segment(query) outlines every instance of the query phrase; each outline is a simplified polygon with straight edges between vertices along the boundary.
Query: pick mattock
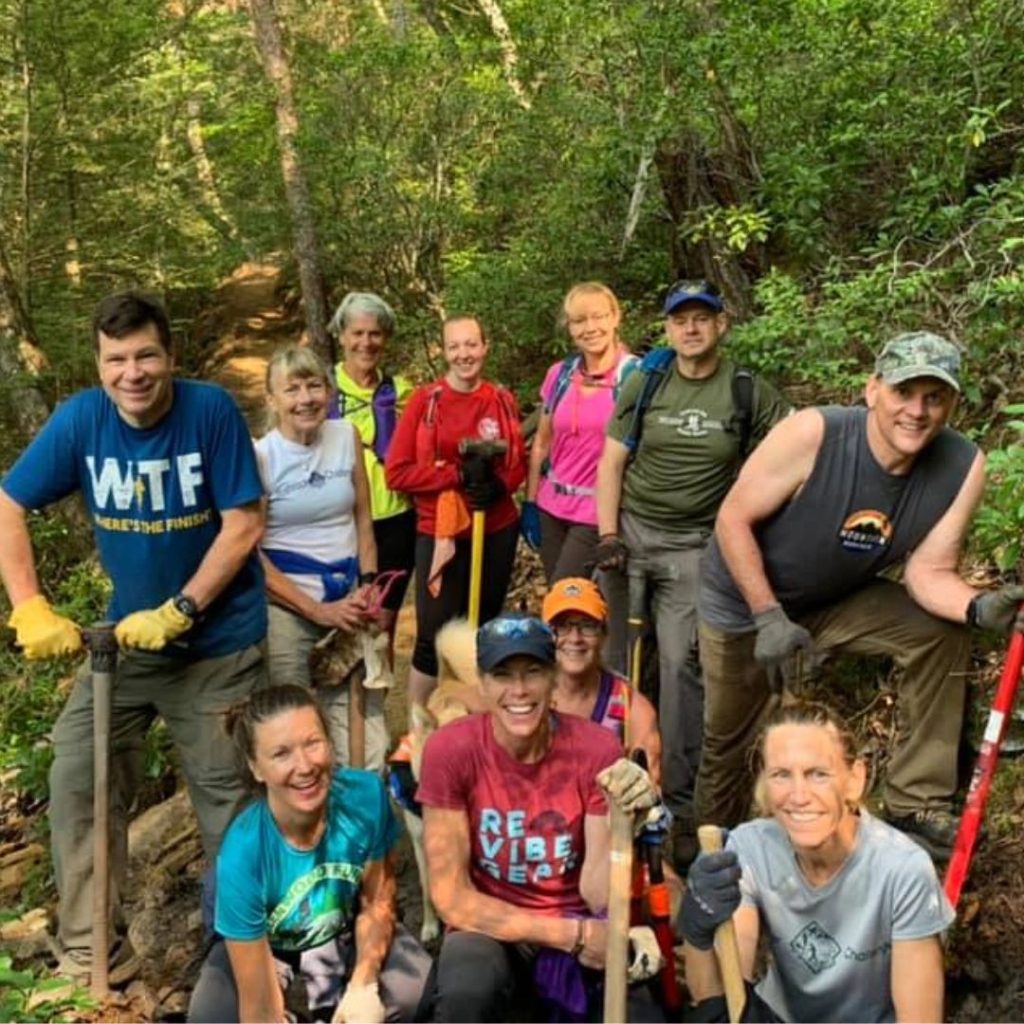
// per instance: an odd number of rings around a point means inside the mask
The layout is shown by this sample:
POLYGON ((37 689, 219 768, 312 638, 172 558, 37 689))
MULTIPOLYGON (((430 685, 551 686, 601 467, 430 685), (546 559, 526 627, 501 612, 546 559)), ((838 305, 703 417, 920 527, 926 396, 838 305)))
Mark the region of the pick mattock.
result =
MULTIPOLYGON (((474 628, 479 626, 486 514, 486 509, 472 508, 472 517, 470 583, 468 607, 468 618, 474 628)), ((501 439, 489 440, 466 438, 459 442, 459 451, 462 456, 472 453, 478 457, 492 460, 506 453, 508 449, 508 443, 501 439)))
MULTIPOLYGON (((626 1021, 628 982, 628 939, 633 881, 634 836, 632 816, 623 812, 613 803, 610 809, 610 862, 607 936, 604 995, 604 1021, 608 1024, 626 1021)), ((630 750, 629 720, 632 691, 640 682, 645 599, 645 577, 630 565, 628 614, 629 676, 631 685, 628 690, 623 727, 623 744, 628 756, 630 750)))
POLYGON ((112 623, 101 621, 82 633, 89 652, 93 703, 94 780, 94 833, 91 991, 94 997, 101 999, 108 995, 110 938, 109 930, 110 902, 109 832, 110 784, 109 780, 111 711, 113 679, 116 668, 118 649, 112 623))
MULTIPOLYGON (((736 1023, 741 1020, 746 1000, 746 994, 734 924, 731 919, 719 925, 716 930, 714 946, 724 987, 730 1022, 736 1023)), ((698 827, 698 839, 701 850, 708 853, 716 852, 722 849, 722 830, 716 825, 703 825, 698 827)))

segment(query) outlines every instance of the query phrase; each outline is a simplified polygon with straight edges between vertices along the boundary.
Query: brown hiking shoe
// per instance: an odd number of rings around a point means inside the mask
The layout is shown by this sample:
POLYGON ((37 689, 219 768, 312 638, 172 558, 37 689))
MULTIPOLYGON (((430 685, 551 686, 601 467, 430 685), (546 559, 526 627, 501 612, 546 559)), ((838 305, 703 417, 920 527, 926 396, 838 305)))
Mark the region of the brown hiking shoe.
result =
POLYGON ((925 808, 902 815, 896 815, 886 810, 884 817, 888 823, 905 834, 928 852, 933 860, 944 863, 950 859, 960 819, 947 810, 925 808))
MULTIPOLYGON (((109 971, 108 984, 112 987, 120 987, 135 978, 141 970, 141 962, 128 938, 126 937, 117 940, 109 955, 109 971)), ((81 987, 87 987, 91 980, 92 955, 90 948, 65 950, 59 959, 55 974, 68 978, 81 987)))
POLYGON ((700 849, 696 833, 696 827, 693 819, 679 816, 672 823, 670 838, 671 861, 677 873, 681 878, 685 879, 690 866, 699 854, 700 849))

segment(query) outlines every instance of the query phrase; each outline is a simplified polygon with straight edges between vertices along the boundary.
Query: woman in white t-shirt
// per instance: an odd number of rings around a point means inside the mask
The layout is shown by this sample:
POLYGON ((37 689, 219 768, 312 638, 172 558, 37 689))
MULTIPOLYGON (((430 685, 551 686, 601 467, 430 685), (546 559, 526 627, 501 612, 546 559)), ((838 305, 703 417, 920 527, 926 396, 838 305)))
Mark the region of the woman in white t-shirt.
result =
MULTIPOLYGON (((328 370, 311 349, 291 345, 275 353, 267 367, 267 401, 271 428, 255 445, 265 492, 266 525, 261 547, 268 597, 269 671, 273 684, 295 683, 309 687, 317 682, 340 760, 347 761, 348 687, 310 678, 309 657, 315 643, 333 628, 351 632, 367 625, 371 586, 377 570, 377 553, 373 533, 368 486, 360 434, 349 421, 326 419, 332 391, 328 370)), ((383 768, 387 739, 383 710, 383 690, 366 690, 366 767, 383 768)))
POLYGON ((743 1020, 827 1021, 943 1021, 944 976, 941 936, 955 917, 927 853, 906 835, 870 815, 862 806, 867 769, 844 722, 828 708, 810 701, 781 706, 769 716, 762 735, 757 800, 763 815, 732 830, 725 851, 700 855, 690 869, 680 922, 684 937, 687 986, 697 1006, 688 1020, 727 1020, 713 942, 716 926, 733 918, 744 977, 752 980, 759 938, 763 930, 771 948, 768 969, 753 991, 749 986, 743 1020))

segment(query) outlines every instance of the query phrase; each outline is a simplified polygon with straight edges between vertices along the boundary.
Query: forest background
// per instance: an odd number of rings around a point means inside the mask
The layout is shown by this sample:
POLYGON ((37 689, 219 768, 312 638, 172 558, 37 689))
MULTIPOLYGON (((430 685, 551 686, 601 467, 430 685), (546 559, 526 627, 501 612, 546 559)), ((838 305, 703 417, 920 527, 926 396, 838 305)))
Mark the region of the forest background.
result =
MULTIPOLYGON (((439 318, 454 311, 480 314, 493 340, 490 370, 530 405, 546 367, 567 350, 558 319, 561 297, 576 280, 603 279, 622 297, 629 344, 658 339, 663 291, 676 277, 708 275, 722 284, 736 322, 729 344, 739 360, 783 384, 794 401, 853 400, 880 342, 900 329, 936 329, 964 346, 966 384, 957 425, 990 451, 990 491, 971 537, 971 570, 984 577, 1017 573, 1024 523, 1024 379, 1024 0, 341 0, 0 0, 0 467, 6 467, 57 400, 94 380, 88 318, 99 296, 136 284, 162 292, 172 313, 186 371, 202 365, 204 317, 218 282, 247 260, 278 262, 313 345, 329 353, 325 322, 334 303, 349 289, 378 291, 400 316, 390 362, 422 380, 436 369, 439 318)), ((0 771, 24 802, 45 800, 46 732, 60 703, 61 665, 28 674, 9 649, 0 660, 0 771)), ((86 620, 101 604, 103 588, 82 523, 67 511, 32 518, 43 580, 64 609, 86 620)))

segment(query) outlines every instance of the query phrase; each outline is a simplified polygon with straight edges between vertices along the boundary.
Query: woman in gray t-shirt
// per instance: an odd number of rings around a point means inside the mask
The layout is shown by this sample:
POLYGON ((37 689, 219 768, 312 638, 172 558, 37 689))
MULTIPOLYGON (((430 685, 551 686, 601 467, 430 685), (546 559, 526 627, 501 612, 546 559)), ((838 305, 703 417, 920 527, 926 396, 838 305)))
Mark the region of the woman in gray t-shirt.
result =
POLYGON ((722 983, 712 946, 716 926, 731 916, 735 924, 744 976, 751 980, 759 936, 765 929, 772 950, 766 974, 749 993, 744 1019, 800 1021, 941 1021, 943 1012, 943 962, 940 938, 954 916, 928 855, 905 835, 871 816, 861 806, 867 772, 842 721, 824 705, 803 702, 779 708, 767 721, 760 746, 761 766, 756 795, 764 816, 734 829, 723 852, 701 855, 691 868, 681 918, 689 990, 699 1006, 697 1019, 713 1020, 718 1001, 725 1021, 722 983))

